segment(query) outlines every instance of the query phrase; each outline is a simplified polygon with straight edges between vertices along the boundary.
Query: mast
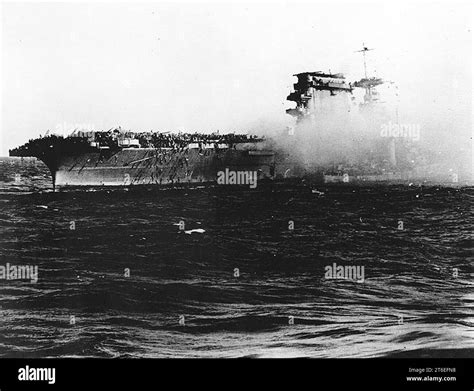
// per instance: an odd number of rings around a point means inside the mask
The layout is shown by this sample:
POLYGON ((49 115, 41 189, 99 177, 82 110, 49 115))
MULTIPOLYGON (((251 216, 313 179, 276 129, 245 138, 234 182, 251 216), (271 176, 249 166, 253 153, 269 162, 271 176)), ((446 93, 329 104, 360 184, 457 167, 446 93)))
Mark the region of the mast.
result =
MULTIPOLYGON (((355 52, 356 53, 362 53, 364 64, 364 75, 365 77, 353 83, 354 87, 363 88, 365 91, 364 102, 360 104, 360 109, 365 113, 369 113, 372 117, 374 114, 374 110, 378 101, 378 92, 376 91, 376 87, 385 83, 382 79, 374 76, 369 77, 367 73, 367 61, 366 56, 368 51, 374 51, 373 47, 369 49, 363 42, 362 49, 355 52)), ((394 137, 390 137, 388 144, 389 160, 392 165, 396 167, 397 163, 396 141, 394 137)), ((397 109, 397 124, 398 122, 398 107, 397 109)))
POLYGON ((368 51, 372 51, 375 49, 366 47, 363 42, 363 46, 362 50, 355 51, 355 53, 362 53, 363 57, 364 65, 364 73, 365 77, 354 83, 354 87, 365 88, 364 102, 361 107, 366 107, 378 100, 377 96, 378 94, 374 87, 375 87, 384 83, 382 79, 374 77, 369 77, 367 73, 367 64, 366 55, 368 51))
POLYGON ((370 49, 366 47, 364 43, 362 44, 363 48, 362 50, 357 51, 355 52, 359 52, 363 54, 364 66, 365 79, 366 77, 367 79, 367 74, 366 57, 366 53, 369 51, 371 51, 375 49, 370 49))

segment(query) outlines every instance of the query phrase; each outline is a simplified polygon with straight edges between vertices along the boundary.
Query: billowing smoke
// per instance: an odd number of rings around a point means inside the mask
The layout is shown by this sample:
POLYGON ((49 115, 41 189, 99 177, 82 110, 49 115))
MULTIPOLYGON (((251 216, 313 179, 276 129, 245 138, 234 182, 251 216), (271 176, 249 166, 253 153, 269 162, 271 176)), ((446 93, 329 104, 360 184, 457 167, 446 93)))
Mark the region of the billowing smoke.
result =
POLYGON ((291 120, 278 124, 269 122, 255 130, 275 140, 278 146, 290 154, 307 169, 332 174, 347 172, 364 175, 388 173, 409 173, 414 178, 430 181, 455 182, 472 181, 472 142, 469 136, 470 119, 465 115, 454 118, 447 113, 437 110, 420 102, 420 110, 403 110, 403 107, 416 106, 418 102, 407 102, 400 98, 398 90, 391 84, 379 88, 381 96, 380 101, 370 106, 361 105, 364 93, 356 89, 352 94, 342 93, 331 95, 327 92, 318 92, 313 114, 306 116, 301 121, 291 120))

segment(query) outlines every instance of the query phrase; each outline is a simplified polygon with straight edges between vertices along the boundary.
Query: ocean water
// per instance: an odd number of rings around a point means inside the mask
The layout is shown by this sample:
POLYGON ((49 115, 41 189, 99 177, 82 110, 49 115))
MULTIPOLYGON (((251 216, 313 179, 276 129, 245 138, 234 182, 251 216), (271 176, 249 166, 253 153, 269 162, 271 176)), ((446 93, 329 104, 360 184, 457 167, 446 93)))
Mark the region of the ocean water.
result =
POLYGON ((474 274, 472 241, 474 188, 470 187, 372 186, 331 185, 314 188, 296 187, 273 187, 250 189, 199 188, 183 190, 133 189, 52 192, 50 176, 45 166, 33 160, 0 158, 0 266, 38 266, 38 281, 0 279, 0 357, 322 357, 326 358, 404 356, 427 357, 474 357, 474 274), (326 270, 334 265, 364 267, 364 281, 326 278, 326 270))

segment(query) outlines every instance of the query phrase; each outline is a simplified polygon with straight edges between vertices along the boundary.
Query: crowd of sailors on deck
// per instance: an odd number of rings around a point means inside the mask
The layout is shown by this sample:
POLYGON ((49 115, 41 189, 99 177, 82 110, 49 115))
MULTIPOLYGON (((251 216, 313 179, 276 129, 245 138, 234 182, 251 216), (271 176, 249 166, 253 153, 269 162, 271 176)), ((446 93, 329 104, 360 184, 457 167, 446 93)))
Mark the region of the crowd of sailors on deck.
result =
POLYGON ((194 144, 202 148, 206 145, 211 145, 215 146, 224 144, 231 148, 238 143, 245 143, 261 141, 262 139, 255 135, 239 134, 219 134, 218 132, 209 134, 196 133, 179 133, 175 134, 168 132, 161 133, 157 132, 125 132, 115 129, 104 132, 77 132, 72 136, 81 137, 87 137, 91 141, 96 143, 100 146, 107 146, 111 147, 123 144, 123 140, 137 140, 134 144, 129 145, 144 148, 161 148, 182 149, 187 148, 190 144, 194 144))
POLYGON ((236 144, 241 143, 255 143, 264 139, 256 135, 238 134, 220 134, 217 132, 209 134, 196 133, 178 133, 174 134, 169 132, 141 132, 137 133, 124 131, 120 129, 113 129, 108 131, 75 131, 70 135, 65 137, 47 132, 44 136, 40 135, 39 139, 31 139, 25 144, 10 151, 21 155, 27 153, 32 157, 35 153, 44 154, 46 150, 53 147, 57 141, 62 140, 60 143, 62 152, 67 153, 81 152, 87 150, 92 147, 108 148, 114 150, 121 147, 150 148, 167 148, 177 151, 181 151, 193 147, 198 148, 202 150, 210 148, 235 148, 236 144))

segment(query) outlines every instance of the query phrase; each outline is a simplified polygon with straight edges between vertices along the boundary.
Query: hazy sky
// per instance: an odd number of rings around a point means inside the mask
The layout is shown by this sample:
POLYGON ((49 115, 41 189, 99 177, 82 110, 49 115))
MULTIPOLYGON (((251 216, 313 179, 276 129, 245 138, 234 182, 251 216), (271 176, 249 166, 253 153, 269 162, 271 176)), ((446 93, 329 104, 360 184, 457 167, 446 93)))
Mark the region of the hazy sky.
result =
POLYGON ((454 137, 465 137, 471 130, 472 90, 472 10, 467 5, 446 3, 439 5, 424 4, 396 6, 365 4, 361 5, 327 4, 319 2, 286 5, 282 3, 219 5, 206 3, 176 4, 13 3, 3 4, 2 24, 2 110, 0 155, 6 155, 9 149, 61 125, 90 124, 97 129, 108 129, 114 126, 135 130, 244 131, 266 121, 284 123, 292 120, 283 110, 293 105, 285 100, 295 80, 291 74, 308 70, 328 70, 345 73, 351 81, 363 75, 362 57, 353 52, 365 44, 377 50, 369 53, 369 73, 376 67, 378 75, 398 83, 400 94, 400 114, 409 117, 419 113, 443 127, 447 124, 457 124, 451 131, 454 137))

